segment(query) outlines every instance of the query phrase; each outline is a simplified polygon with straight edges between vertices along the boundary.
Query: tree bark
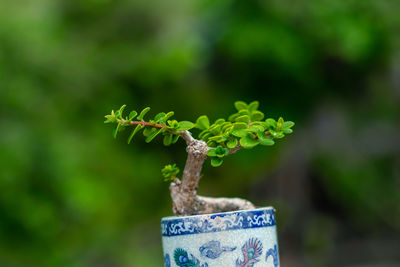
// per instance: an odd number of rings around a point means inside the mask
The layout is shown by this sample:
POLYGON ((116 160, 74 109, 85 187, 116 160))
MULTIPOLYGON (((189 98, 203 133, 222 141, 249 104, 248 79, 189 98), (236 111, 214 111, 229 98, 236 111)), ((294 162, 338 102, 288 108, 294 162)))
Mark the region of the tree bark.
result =
MULTIPOLYGON (((214 198, 198 196, 197 193, 198 184, 201 178, 201 172, 204 161, 207 157, 207 151, 210 149, 204 141, 195 139, 191 135, 189 131, 182 131, 181 136, 186 142, 188 155, 181 181, 177 178, 170 184, 170 191, 173 204, 173 211, 175 215, 189 215, 204 214, 237 210, 244 209, 251 209, 256 207, 251 202, 238 198, 214 198)), ((232 153, 236 152, 238 148, 232 149, 232 153)))

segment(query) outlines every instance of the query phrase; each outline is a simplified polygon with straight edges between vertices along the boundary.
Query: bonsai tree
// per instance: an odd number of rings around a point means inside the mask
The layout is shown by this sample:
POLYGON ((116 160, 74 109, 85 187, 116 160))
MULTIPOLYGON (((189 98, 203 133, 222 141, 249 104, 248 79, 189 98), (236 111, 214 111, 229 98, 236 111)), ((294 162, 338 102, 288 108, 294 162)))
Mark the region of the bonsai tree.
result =
POLYGON ((179 169, 174 164, 165 166, 162 171, 165 180, 171 182, 170 191, 173 204, 173 211, 175 215, 192 215, 213 213, 256 208, 251 202, 238 198, 212 198, 197 195, 198 185, 201 178, 201 170, 206 159, 210 158, 211 165, 215 167, 221 166, 225 157, 229 156, 242 149, 250 149, 258 145, 271 146, 275 144, 275 139, 281 139, 287 134, 292 133, 293 122, 281 118, 277 120, 270 118, 264 120, 264 114, 258 110, 259 104, 257 100, 248 104, 239 100, 233 104, 237 111, 227 119, 219 118, 212 124, 206 115, 200 116, 195 123, 188 121, 178 121, 170 118, 174 115, 173 111, 159 113, 149 120, 143 119, 150 109, 146 108, 139 112, 132 110, 127 117, 123 115, 126 105, 106 116, 106 123, 116 124, 113 133, 114 139, 120 131, 133 126, 132 131, 128 139, 128 145, 137 133, 142 130, 148 144, 158 135, 163 135, 163 144, 167 146, 174 144, 181 138, 186 142, 187 159, 181 179, 178 178, 179 169), (194 138, 190 131, 195 129, 199 130, 198 139, 194 138))

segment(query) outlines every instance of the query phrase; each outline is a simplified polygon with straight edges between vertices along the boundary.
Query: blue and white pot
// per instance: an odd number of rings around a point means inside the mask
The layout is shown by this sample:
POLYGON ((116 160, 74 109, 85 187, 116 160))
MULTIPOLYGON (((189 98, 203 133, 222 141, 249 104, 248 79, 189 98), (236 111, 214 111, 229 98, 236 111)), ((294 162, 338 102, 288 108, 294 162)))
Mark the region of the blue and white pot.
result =
POLYGON ((179 217, 166 217, 161 219, 162 231, 162 240, 164 255, 165 267, 172 267, 264 267, 280 267, 275 218, 275 213, 273 207, 268 207, 251 210, 244 210, 231 212, 179 217))

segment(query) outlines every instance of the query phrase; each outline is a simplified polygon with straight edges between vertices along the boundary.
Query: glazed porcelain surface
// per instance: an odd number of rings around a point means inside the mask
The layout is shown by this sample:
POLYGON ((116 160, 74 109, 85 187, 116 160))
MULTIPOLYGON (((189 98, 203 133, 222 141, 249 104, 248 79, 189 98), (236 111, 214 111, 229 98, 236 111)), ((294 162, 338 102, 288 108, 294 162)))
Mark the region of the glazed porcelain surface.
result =
POLYGON ((251 210, 245 210, 232 212, 180 217, 164 217, 161 222, 162 232, 162 242, 163 246, 165 267, 259 267, 280 267, 275 218, 275 213, 273 207, 269 207, 251 210))

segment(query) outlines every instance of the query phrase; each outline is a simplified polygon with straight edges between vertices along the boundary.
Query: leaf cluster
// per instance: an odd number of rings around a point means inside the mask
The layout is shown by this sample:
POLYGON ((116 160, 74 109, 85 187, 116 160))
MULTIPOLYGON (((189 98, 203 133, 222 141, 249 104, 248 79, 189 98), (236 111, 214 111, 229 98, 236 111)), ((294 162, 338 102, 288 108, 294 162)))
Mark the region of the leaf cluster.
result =
POLYGON ((151 108, 147 107, 139 113, 134 110, 130 112, 128 116, 122 116, 126 105, 124 105, 116 111, 111 111, 111 114, 105 116, 106 120, 105 123, 112 123, 116 124, 113 133, 114 137, 128 126, 135 126, 128 139, 129 144, 137 132, 143 130, 143 134, 147 143, 151 142, 155 137, 161 134, 163 135, 163 143, 167 146, 176 143, 179 138, 182 131, 190 130, 196 128, 201 131, 197 137, 206 142, 210 148, 206 155, 211 158, 211 165, 215 167, 220 166, 223 162, 223 158, 241 148, 249 149, 258 145, 271 146, 275 144, 275 139, 280 139, 293 132, 292 128, 295 124, 290 121, 286 121, 281 117, 277 120, 270 118, 264 119, 264 113, 258 110, 259 105, 259 101, 254 101, 248 104, 242 101, 238 101, 233 104, 237 111, 226 119, 220 118, 211 124, 209 118, 205 115, 200 116, 195 123, 188 121, 178 121, 170 118, 174 115, 173 111, 166 113, 162 112, 157 114, 151 119, 146 121, 144 118, 151 108))
POLYGON ((123 112, 126 106, 124 105, 116 111, 112 110, 110 114, 105 116, 105 123, 113 123, 117 124, 113 130, 113 135, 116 139, 117 134, 122 131, 128 126, 135 126, 128 139, 128 144, 139 131, 143 130, 143 135, 147 138, 144 140, 148 143, 151 142, 154 138, 160 134, 164 135, 163 140, 164 145, 168 146, 177 142, 180 136, 180 131, 189 130, 195 126, 193 122, 185 121, 169 120, 174 114, 173 110, 167 113, 162 112, 157 114, 151 119, 147 121, 144 118, 146 114, 150 111, 150 107, 147 107, 139 113, 134 110, 130 112, 128 116, 123 117, 123 112))
POLYGON ((221 165, 223 162, 223 157, 227 156, 229 153, 229 149, 227 148, 225 148, 220 145, 216 148, 213 148, 208 150, 207 152, 207 156, 211 157, 211 164, 213 167, 217 167, 221 165))
POLYGON ((178 167, 176 167, 176 164, 168 164, 170 165, 166 165, 161 171, 164 178, 164 181, 173 181, 174 179, 180 171, 178 167))
POLYGON ((238 101, 234 103, 237 112, 229 116, 227 120, 219 118, 212 125, 206 115, 199 117, 196 122, 196 128, 200 130, 199 138, 205 141, 209 147, 218 147, 215 149, 210 149, 208 156, 212 157, 211 165, 219 167, 222 163, 222 158, 229 154, 229 149, 233 149, 241 147, 249 149, 259 145, 271 146, 275 144, 274 139, 279 139, 293 132, 291 128, 295 125, 290 121, 285 121, 281 117, 277 120, 270 118, 264 120, 264 113, 258 110, 259 102, 255 101, 248 104, 242 101, 238 101), (226 149, 227 153, 222 153, 222 149, 226 149), (215 156, 216 150, 220 151, 215 156))

